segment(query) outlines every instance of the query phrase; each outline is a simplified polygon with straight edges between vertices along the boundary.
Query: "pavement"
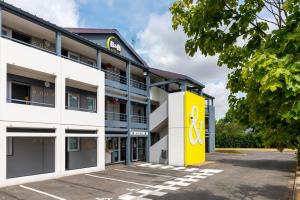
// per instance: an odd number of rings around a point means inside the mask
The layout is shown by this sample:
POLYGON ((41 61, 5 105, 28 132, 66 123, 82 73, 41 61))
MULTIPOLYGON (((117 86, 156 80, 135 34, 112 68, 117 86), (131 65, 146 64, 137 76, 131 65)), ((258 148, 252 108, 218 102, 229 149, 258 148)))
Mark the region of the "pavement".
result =
POLYGON ((71 200, 109 200, 113 199, 128 200, 147 200, 151 199, 190 200, 209 199, 214 200, 237 199, 247 199, 251 200, 256 199, 291 199, 296 165, 295 154, 292 152, 266 152, 244 151, 240 154, 212 153, 207 154, 207 164, 187 168, 147 163, 135 163, 131 166, 119 165, 115 165, 107 166, 105 171, 78 175, 49 180, 45 181, 13 186, 0 189, 0 200, 13 200, 17 199, 34 200, 46 199, 71 200))

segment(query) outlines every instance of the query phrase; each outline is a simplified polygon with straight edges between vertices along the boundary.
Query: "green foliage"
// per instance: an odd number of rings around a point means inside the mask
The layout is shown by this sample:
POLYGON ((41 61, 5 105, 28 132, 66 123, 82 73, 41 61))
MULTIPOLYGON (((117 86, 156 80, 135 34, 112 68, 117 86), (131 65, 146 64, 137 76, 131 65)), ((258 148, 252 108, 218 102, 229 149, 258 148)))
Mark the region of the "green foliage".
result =
MULTIPOLYGON (((177 29, 181 25, 188 38, 185 48, 187 53, 192 56, 199 50, 205 55, 219 55, 218 64, 229 67, 231 71, 228 77, 228 87, 231 93, 229 97, 230 109, 229 114, 247 127, 251 127, 263 134, 264 146, 274 146, 281 150, 286 147, 297 148, 300 140, 300 0, 246 0, 242 1, 236 0, 177 0, 170 9, 173 16, 173 28, 177 29), (268 11, 272 19, 260 17, 268 11), (270 25, 276 26, 273 31, 269 30, 270 25), (242 98, 238 94, 244 94, 242 98)), ((226 124, 225 129, 238 128, 233 124, 226 124)))
POLYGON ((260 133, 259 131, 249 131, 246 126, 242 125, 235 119, 230 115, 230 112, 228 112, 225 118, 218 120, 216 126, 216 147, 225 148, 260 148, 264 147, 263 141, 263 137, 260 133))

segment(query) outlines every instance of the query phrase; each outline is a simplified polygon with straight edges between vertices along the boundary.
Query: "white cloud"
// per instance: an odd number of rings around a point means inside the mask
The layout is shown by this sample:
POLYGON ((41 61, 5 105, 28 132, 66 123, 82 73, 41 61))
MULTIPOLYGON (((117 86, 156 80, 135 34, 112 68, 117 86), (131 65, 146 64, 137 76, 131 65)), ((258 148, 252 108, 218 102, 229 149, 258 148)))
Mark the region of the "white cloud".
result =
POLYGON ((53 23, 63 27, 78 27, 79 25, 79 13, 77 5, 75 0, 6 0, 6 2, 12 4, 17 7, 21 8, 21 9, 36 15, 40 17, 53 23))
POLYGON ((215 97, 216 113, 217 118, 223 117, 228 108, 227 98, 228 96, 228 92, 226 88, 228 69, 219 67, 217 65, 217 57, 205 57, 198 53, 193 57, 191 57, 186 54, 184 45, 187 38, 182 29, 174 31, 171 26, 171 16, 168 12, 162 15, 151 15, 146 28, 137 35, 140 43, 140 48, 139 53, 143 55, 149 63, 149 65, 155 68, 159 68, 187 75, 205 84, 206 86, 205 92, 215 97))

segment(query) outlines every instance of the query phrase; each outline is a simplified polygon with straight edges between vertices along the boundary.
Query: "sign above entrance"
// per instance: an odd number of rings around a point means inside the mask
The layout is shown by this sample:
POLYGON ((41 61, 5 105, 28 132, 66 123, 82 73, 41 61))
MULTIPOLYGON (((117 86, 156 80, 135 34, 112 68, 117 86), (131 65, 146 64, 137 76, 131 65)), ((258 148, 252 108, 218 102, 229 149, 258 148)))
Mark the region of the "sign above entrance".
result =
POLYGON ((148 136, 148 132, 146 131, 130 131, 130 135, 133 136, 148 136))
POLYGON ((108 49, 109 49, 115 52, 120 53, 121 53, 121 45, 117 38, 113 36, 110 36, 107 40, 107 44, 106 44, 108 49))

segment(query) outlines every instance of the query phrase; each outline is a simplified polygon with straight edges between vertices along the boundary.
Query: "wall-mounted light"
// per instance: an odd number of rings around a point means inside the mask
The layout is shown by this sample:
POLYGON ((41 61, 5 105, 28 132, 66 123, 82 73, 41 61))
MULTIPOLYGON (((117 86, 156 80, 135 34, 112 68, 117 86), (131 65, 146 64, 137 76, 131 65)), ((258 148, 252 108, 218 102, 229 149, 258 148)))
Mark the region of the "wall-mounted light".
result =
POLYGON ((45 80, 44 85, 47 89, 48 88, 50 87, 50 82, 46 81, 45 80))
POLYGON ((148 74, 145 70, 143 73, 144 76, 147 76, 148 74))

